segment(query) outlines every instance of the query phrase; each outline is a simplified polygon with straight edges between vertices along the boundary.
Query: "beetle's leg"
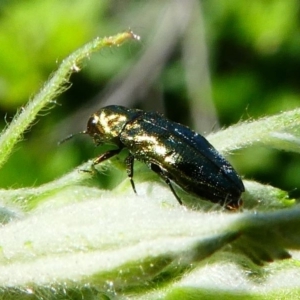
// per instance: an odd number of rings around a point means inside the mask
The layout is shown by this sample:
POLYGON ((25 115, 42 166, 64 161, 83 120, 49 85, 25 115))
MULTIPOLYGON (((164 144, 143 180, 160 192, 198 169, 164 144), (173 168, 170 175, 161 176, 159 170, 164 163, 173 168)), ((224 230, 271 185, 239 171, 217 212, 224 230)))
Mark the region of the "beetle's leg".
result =
POLYGON ((167 174, 157 165, 155 164, 150 164, 150 166, 151 170, 158 174, 166 183, 169 187, 171 190, 173 194, 179 203, 180 204, 182 205, 182 201, 176 193, 167 174))
POLYGON ((135 185, 133 179, 133 172, 134 160, 134 156, 130 154, 126 157, 125 161, 127 172, 129 178, 133 189, 135 193, 136 195, 137 193, 135 187, 135 185))
POLYGON ((94 160, 91 166, 91 170, 81 170, 81 171, 90 173, 94 174, 97 173, 97 169, 95 168, 95 164, 96 165, 108 159, 113 156, 118 154, 121 150, 122 149, 117 149, 115 150, 111 150, 106 152, 102 154, 94 160))
POLYGON ((93 161, 93 166, 94 166, 112 157, 113 156, 117 155, 122 149, 114 149, 116 150, 111 150, 106 152, 102 154, 93 161))

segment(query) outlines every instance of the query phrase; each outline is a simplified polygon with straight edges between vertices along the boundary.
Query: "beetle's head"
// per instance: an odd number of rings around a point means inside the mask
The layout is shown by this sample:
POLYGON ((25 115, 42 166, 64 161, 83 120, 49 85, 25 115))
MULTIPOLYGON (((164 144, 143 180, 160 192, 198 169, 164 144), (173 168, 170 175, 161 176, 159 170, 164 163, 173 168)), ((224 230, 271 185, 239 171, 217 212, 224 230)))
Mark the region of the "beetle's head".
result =
POLYGON ((122 109, 122 107, 118 106, 108 106, 101 109, 92 115, 88 120, 86 133, 90 135, 94 140, 95 144, 101 144, 108 143, 119 144, 119 136, 127 122, 128 122, 129 118, 128 114, 126 112, 126 108, 122 109))
POLYGON ((91 115, 88 121, 87 125, 87 129, 76 134, 73 134, 67 137, 58 144, 60 144, 70 139, 74 136, 78 134, 87 134, 91 136, 96 144, 98 145, 107 143, 119 145, 120 141, 119 137, 126 123, 134 117, 137 110, 135 112, 123 106, 111 105, 102 108, 95 113, 91 115))

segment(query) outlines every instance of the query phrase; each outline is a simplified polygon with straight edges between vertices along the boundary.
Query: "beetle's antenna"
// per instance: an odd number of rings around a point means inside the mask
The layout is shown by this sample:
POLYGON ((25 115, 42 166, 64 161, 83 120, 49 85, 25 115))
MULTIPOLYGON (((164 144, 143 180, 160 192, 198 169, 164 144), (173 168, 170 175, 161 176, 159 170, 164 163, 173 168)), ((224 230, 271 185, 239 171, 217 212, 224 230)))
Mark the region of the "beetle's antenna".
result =
POLYGON ((87 131, 83 131, 73 134, 71 134, 65 138, 58 142, 58 145, 60 145, 65 142, 69 140, 75 136, 81 134, 87 134, 87 131))

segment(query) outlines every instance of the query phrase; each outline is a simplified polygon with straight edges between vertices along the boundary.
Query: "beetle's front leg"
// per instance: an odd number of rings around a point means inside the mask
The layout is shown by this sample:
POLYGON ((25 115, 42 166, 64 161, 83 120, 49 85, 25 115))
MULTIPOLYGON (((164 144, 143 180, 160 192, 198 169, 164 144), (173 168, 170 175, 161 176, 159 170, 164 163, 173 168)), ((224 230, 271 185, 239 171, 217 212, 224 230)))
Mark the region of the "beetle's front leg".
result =
POLYGON ((94 174, 97 173, 97 169, 95 168, 95 164, 96 165, 112 157, 113 156, 118 154, 122 149, 117 149, 115 150, 111 150, 106 152, 102 154, 94 160, 91 166, 91 170, 81 170, 81 171, 90 173, 94 174))
POLYGON ((173 194, 179 203, 180 204, 182 205, 182 201, 176 193, 171 183, 170 179, 165 171, 162 170, 158 165, 151 163, 150 166, 151 170, 158 174, 166 183, 169 187, 171 190, 173 194))
POLYGON ((134 160, 134 156, 130 154, 126 157, 125 161, 127 172, 129 178, 133 189, 135 193, 136 195, 137 193, 135 187, 135 185, 133 179, 133 174, 134 160))
POLYGON ((114 149, 116 150, 111 150, 106 152, 102 154, 93 161, 93 166, 94 166, 114 156, 118 154, 119 154, 122 149, 114 149))

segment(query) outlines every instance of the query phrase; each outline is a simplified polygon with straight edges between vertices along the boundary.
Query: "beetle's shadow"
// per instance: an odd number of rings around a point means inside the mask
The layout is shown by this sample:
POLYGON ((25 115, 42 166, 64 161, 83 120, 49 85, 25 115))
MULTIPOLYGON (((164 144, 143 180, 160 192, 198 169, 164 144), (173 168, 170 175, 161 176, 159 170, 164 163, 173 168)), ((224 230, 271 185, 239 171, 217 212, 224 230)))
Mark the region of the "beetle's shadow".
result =
MULTIPOLYGON (((152 184, 151 190, 155 191, 151 193, 153 196, 160 195, 155 189, 155 185, 159 185, 159 188, 163 188, 167 190, 168 202, 174 202, 177 206, 178 202, 168 185, 165 182, 160 176, 148 168, 145 164, 138 162, 135 168, 135 172, 136 176, 134 176, 134 180, 137 193, 138 197, 140 195, 139 190, 139 186, 145 183, 152 184)), ((211 202, 192 195, 187 193, 183 190, 177 185, 173 181, 171 186, 173 186, 177 194, 182 201, 182 206, 190 210, 209 212, 210 211, 224 211, 228 212, 229 211, 220 205, 221 204, 211 202)), ((128 185, 130 185, 129 178, 128 180, 128 185)))
MULTIPOLYGON (((177 193, 181 199, 183 203, 182 205, 186 207, 188 209, 196 211, 208 212, 213 211, 213 212, 218 211, 229 211, 220 205, 221 204, 211 202, 192 195, 187 193, 184 191, 179 187, 174 184, 177 193)), ((173 201, 176 201, 175 197, 173 201)))

